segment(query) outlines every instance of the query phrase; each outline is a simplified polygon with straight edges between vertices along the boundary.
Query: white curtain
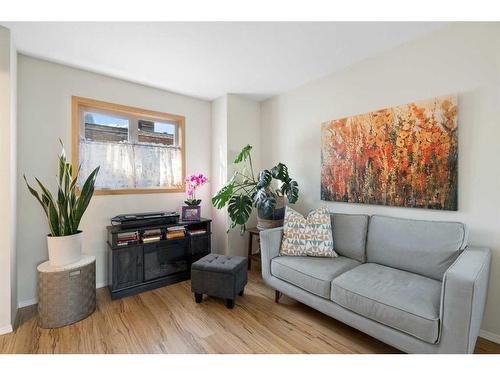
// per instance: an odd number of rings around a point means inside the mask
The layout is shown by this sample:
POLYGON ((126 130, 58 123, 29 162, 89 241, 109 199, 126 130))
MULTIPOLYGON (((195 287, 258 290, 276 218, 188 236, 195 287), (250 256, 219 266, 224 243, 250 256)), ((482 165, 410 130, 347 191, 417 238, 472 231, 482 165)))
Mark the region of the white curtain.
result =
POLYGON ((85 178, 99 165, 100 169, 95 185, 96 189, 147 188, 175 188, 182 184, 182 167, 181 152, 179 148, 153 145, 147 145, 124 143, 101 142, 80 140, 79 156, 81 165, 81 171, 79 175, 79 186, 81 187, 85 178))

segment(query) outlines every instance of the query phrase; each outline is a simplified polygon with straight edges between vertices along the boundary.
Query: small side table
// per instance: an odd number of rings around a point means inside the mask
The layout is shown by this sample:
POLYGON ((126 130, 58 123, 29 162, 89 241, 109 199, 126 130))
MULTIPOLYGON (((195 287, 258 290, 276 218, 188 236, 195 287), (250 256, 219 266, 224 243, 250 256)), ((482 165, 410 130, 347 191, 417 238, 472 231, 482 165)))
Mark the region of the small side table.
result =
POLYGON ((80 261, 64 266, 51 266, 49 261, 42 263, 37 267, 38 273, 38 307, 39 323, 42 328, 55 328, 71 324, 85 318, 95 311, 96 303, 95 257, 83 255, 80 261))
POLYGON ((248 270, 251 270, 251 262, 252 260, 260 262, 261 261, 260 252, 260 232, 261 230, 255 227, 253 228, 246 229, 249 234, 248 249, 248 253, 247 257, 248 261, 248 270), (252 253, 253 243, 253 237, 256 236, 259 241, 259 252, 254 254, 252 253))

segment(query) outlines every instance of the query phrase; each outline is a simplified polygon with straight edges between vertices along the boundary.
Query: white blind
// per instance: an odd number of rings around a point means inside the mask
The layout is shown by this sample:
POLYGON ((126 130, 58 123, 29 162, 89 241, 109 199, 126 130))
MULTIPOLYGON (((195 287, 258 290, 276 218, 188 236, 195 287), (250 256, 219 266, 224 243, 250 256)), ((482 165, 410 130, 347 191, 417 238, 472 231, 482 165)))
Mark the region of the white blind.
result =
POLYGON ((143 144, 120 143, 92 141, 80 139, 79 156, 81 167, 79 178, 79 186, 83 186, 84 180, 96 167, 101 166, 97 177, 95 187, 97 189, 153 188, 178 188, 182 183, 182 168, 181 151, 179 147, 143 144))

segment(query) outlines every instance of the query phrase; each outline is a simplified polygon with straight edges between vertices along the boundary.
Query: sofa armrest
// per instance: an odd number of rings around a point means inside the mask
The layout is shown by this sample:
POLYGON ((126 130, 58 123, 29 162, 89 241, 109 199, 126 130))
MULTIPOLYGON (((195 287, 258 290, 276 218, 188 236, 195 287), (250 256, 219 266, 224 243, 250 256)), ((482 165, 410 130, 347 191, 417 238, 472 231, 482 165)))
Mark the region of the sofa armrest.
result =
POLYGON ((271 262, 273 258, 279 256, 279 252, 283 233, 283 228, 281 227, 265 230, 260 232, 261 265, 262 275, 263 279, 267 282, 271 275, 271 262))
POLYGON ((441 302, 441 317, 442 321, 441 342, 450 352, 459 353, 472 353, 479 333, 486 300, 491 259, 491 252, 489 248, 467 247, 445 273, 443 280, 443 286, 441 302))

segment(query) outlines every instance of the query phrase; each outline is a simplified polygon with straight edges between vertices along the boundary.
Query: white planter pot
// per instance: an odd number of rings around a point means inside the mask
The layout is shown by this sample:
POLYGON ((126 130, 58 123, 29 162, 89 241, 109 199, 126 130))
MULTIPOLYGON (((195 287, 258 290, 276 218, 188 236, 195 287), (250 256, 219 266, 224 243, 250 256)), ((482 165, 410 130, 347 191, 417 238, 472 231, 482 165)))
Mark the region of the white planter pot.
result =
POLYGON ((76 234, 67 236, 54 237, 52 236, 47 236, 48 250, 50 265, 53 266, 62 266, 76 262, 80 260, 82 252, 81 250, 82 246, 83 233, 81 231, 76 234))

